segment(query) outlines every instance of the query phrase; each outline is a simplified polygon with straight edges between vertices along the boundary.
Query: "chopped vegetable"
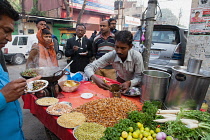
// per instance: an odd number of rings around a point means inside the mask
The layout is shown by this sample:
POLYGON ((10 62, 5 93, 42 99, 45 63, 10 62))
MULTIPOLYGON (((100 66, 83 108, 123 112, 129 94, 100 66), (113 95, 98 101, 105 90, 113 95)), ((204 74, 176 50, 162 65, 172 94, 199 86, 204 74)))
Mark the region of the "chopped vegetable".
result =
POLYGON ((197 120, 193 119, 180 119, 182 123, 187 124, 192 124, 190 123, 198 124, 199 122, 197 120))
POLYGON ((33 77, 39 76, 38 75, 38 73, 34 70, 28 69, 21 73, 22 76, 33 77))
POLYGON ((164 117, 165 118, 178 117, 174 114, 157 114, 155 115, 160 115, 164 117))
POLYGON ((177 119, 175 117, 171 117, 171 118, 160 119, 152 120, 159 123, 164 123, 170 121, 175 121, 177 119))
POLYGON ((188 123, 186 126, 186 127, 191 129, 198 128, 200 126, 198 124, 192 123, 188 123))
POLYGON ((179 110, 164 110, 158 109, 157 114, 177 114, 181 111, 179 110))

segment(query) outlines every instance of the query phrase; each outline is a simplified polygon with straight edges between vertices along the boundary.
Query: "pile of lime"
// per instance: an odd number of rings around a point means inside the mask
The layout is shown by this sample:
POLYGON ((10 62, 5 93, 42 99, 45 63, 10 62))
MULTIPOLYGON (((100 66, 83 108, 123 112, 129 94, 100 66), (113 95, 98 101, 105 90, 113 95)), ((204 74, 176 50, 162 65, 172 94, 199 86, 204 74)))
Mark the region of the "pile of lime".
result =
POLYGON ((138 129, 134 131, 133 127, 130 127, 126 130, 128 131, 123 131, 121 134, 120 140, 156 140, 156 136, 158 132, 161 132, 161 129, 159 128, 154 129, 156 130, 151 130, 150 128, 142 126, 144 125, 139 122, 137 123, 138 129))

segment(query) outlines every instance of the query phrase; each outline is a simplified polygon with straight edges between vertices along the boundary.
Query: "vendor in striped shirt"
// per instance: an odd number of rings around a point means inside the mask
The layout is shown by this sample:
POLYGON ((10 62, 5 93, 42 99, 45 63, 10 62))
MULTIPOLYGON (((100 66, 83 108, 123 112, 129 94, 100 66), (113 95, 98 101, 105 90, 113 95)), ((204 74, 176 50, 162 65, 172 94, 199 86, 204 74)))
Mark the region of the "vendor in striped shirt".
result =
POLYGON ((111 87, 107 84, 101 79, 97 77, 94 73, 96 70, 107 66, 108 65, 112 64, 112 67, 116 70, 117 80, 118 82, 123 83, 120 85, 124 94, 131 87, 139 85, 141 81, 141 74, 144 69, 143 61, 141 53, 138 52, 132 49, 132 41, 133 37, 130 31, 120 31, 115 37, 116 42, 115 43, 115 50, 109 52, 93 62, 89 64, 85 67, 85 72, 88 77, 96 83, 99 87, 107 90, 111 87))
MULTIPOLYGON (((105 21, 101 21, 100 26, 101 31, 99 35, 94 38, 93 45, 93 49, 95 58, 98 59, 104 55, 105 54, 115 49, 115 42, 114 35, 110 30, 110 22, 107 20, 103 20, 105 21)), ((112 65, 108 65, 105 67, 101 67, 101 68, 97 70, 95 74, 112 79, 116 80, 116 76, 115 71, 112 67, 112 65)))

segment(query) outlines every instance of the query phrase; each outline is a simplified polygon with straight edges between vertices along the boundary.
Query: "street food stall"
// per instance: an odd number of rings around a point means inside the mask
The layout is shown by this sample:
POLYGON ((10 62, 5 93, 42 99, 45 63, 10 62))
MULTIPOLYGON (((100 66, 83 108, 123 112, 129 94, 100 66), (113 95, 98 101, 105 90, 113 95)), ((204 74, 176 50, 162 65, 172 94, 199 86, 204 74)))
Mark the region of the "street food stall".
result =
MULTIPOLYGON (((144 139, 150 140, 154 139, 161 140, 169 140, 176 138, 180 140, 184 140, 188 138, 195 139, 206 139, 210 138, 210 116, 208 112, 202 112, 198 110, 185 110, 182 108, 175 110, 163 110, 162 102, 156 100, 152 101, 147 100, 142 103, 139 95, 118 94, 118 92, 114 90, 120 82, 99 76, 103 81, 110 85, 111 89, 110 90, 104 90, 100 88, 94 83, 90 81, 72 82, 72 80, 68 80, 60 83, 56 80, 53 86, 48 87, 48 91, 56 91, 55 85, 60 85, 62 92, 60 93, 54 92, 53 96, 42 97, 31 94, 26 94, 22 96, 24 103, 23 109, 30 109, 30 112, 42 122, 44 126, 62 140, 72 139, 84 140, 94 133, 94 139, 109 140, 121 140, 144 139), (76 87, 73 90, 65 89, 64 86, 76 87)), ((149 73, 149 79, 153 78, 162 77, 158 74, 149 73)), ((151 92, 156 90, 153 86, 151 92)), ((142 94, 145 94, 145 89, 143 89, 142 94)), ((158 91, 158 94, 163 93, 158 91)), ((64 73, 58 72, 63 75, 64 73)), ((149 96, 153 98, 154 96, 149 96)))
MULTIPOLYGON (((43 124, 43 125, 56 135, 58 137, 63 140, 71 139, 71 140, 75 139, 73 135, 73 129, 70 129, 62 127, 58 125, 57 120, 59 116, 53 115, 48 114, 46 110, 48 106, 41 106, 36 103, 37 98, 38 99, 35 95, 31 94, 27 94, 22 96, 24 103, 23 109, 30 109, 30 112, 38 118, 43 124)), ((101 89, 95 84, 90 81, 84 81, 79 83, 81 83, 81 84, 75 92, 62 92, 63 96, 59 100, 59 102, 65 101, 71 103, 73 109, 77 108, 82 105, 91 101, 108 98, 110 97, 111 93, 110 91, 101 89), (92 93, 93 97, 86 99, 88 97, 84 97, 80 96, 85 94, 84 93, 92 93)), ((131 97, 122 95, 122 98, 128 99, 128 100, 132 101, 133 105, 134 103, 138 109, 141 110, 142 104, 141 104, 139 96, 135 96, 131 97)), ((119 83, 113 80, 106 78, 106 80, 110 85, 113 84, 119 84, 119 83)))

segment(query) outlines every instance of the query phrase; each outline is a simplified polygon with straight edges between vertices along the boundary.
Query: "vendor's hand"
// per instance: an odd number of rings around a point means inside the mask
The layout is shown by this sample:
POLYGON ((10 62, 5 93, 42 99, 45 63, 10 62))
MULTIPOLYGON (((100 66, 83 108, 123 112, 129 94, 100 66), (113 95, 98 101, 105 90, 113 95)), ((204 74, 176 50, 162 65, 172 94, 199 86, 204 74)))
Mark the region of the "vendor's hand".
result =
POLYGON ((126 94, 125 93, 127 92, 130 87, 131 83, 131 81, 127 81, 123 83, 120 85, 120 86, 122 93, 126 94))
POLYGON ((15 80, 14 80, 5 85, 0 91, 4 96, 6 100, 6 102, 11 102, 16 100, 23 94, 26 87, 26 79, 22 78, 20 78, 15 80))
POLYGON ((79 47, 77 46, 73 46, 73 50, 76 51, 78 51, 79 47))
POLYGON ((97 86, 103 89, 108 90, 110 89, 110 86, 107 84, 100 78, 95 75, 93 75, 92 77, 91 75, 91 80, 92 78, 93 82, 95 82, 97 86))

